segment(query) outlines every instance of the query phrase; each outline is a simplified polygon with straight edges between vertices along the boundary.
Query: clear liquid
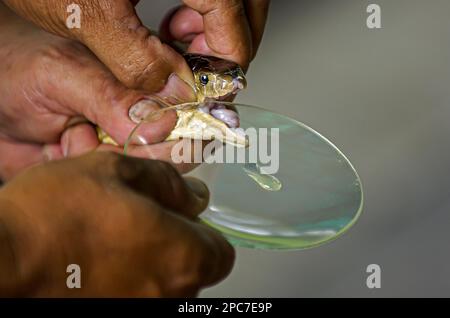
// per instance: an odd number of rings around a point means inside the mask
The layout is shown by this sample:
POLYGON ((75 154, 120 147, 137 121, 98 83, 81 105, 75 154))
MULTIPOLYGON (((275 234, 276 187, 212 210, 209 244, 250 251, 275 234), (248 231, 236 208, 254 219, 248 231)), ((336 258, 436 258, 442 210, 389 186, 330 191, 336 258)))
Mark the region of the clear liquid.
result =
POLYGON ((262 188, 267 191, 280 191, 282 187, 282 183, 279 179, 272 175, 266 174, 261 173, 260 167, 255 163, 246 163, 243 168, 247 175, 252 179, 262 188))
MULTIPOLYGON (((280 171, 273 175, 266 175, 263 164, 227 164, 217 163, 200 165, 190 174, 203 180, 210 190, 211 194, 210 204, 200 217, 203 222, 223 233, 236 246, 283 250, 308 248, 322 244, 338 237, 352 226, 362 211, 363 197, 361 182, 352 165, 338 149, 318 133, 303 124, 279 114, 265 110, 255 106, 232 104, 239 114, 242 128, 279 128, 279 158, 283 159, 279 162, 280 171)), ((146 139, 151 128, 146 124, 151 124, 155 118, 150 116, 135 128, 126 144, 142 145, 135 154, 140 157, 146 157, 147 146, 153 144, 146 139)), ((182 106, 176 106, 176 110, 200 106, 202 104, 189 104, 182 106)), ((152 158, 153 152, 148 148, 148 158, 152 158)), ((133 155, 134 146, 128 155, 133 155)), ((231 104, 220 102, 226 107, 231 104)), ((164 110, 174 109, 167 106, 164 110)))

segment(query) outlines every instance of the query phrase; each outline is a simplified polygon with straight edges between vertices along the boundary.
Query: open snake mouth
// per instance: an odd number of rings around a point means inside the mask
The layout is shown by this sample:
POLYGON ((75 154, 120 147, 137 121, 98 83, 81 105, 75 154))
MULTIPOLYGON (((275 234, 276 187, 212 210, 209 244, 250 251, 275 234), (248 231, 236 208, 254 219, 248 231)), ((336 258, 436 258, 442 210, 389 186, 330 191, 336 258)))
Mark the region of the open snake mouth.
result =
POLYGON ((200 110, 211 115, 215 118, 223 122, 231 129, 235 129, 239 128, 240 124, 239 117, 238 113, 234 110, 220 103, 222 101, 231 101, 238 92, 245 88, 247 84, 245 77, 241 76, 237 76, 232 79, 233 87, 232 91, 227 94, 215 99, 205 98, 205 104, 200 110))
POLYGON ((247 86, 247 82, 245 77, 240 75, 239 75, 235 77, 234 77, 232 82, 233 82, 234 89, 234 93, 236 93, 241 90, 245 89, 247 86))
POLYGON ((229 128, 234 129, 239 128, 240 124, 239 116, 237 112, 227 107, 216 100, 211 100, 213 101, 208 101, 201 107, 198 109, 202 112, 209 114, 218 120, 219 120, 226 124, 229 128))
POLYGON ((216 100, 221 101, 230 101, 237 93, 246 88, 246 81, 244 77, 237 77, 232 80, 233 88, 228 94, 216 98, 216 100))
MULTIPOLYGON (((247 84, 244 73, 240 67, 236 63, 209 56, 204 56, 197 54, 186 53, 184 56, 193 73, 195 80, 193 89, 197 94, 197 102, 193 103, 186 103, 197 107, 194 109, 186 109, 178 108, 184 104, 177 104, 177 100, 155 98, 155 103, 162 105, 168 105, 160 111, 153 112, 152 116, 140 115, 132 111, 134 107, 130 109, 129 116, 133 122, 139 123, 144 120, 153 121, 160 117, 166 110, 176 110, 178 116, 178 120, 174 129, 166 140, 175 140, 181 138, 187 138, 196 139, 201 138, 200 134, 202 130, 215 131, 225 133, 228 131, 232 131, 231 137, 222 140, 226 143, 234 144, 238 146, 249 146, 243 129, 239 127, 240 125, 239 115, 228 102, 240 91, 246 88, 247 84)), ((103 143, 118 145, 112 138, 99 127, 97 127, 97 133, 99 140, 103 143)))

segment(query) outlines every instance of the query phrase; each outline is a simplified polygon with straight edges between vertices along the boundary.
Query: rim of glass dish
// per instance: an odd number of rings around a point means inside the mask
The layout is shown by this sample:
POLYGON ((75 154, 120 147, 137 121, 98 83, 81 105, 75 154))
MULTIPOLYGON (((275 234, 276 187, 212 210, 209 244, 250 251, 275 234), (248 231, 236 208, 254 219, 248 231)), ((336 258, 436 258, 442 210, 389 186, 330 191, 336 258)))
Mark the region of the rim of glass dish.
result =
MULTIPOLYGON (((214 103, 231 106, 239 106, 251 108, 267 112, 273 113, 286 119, 294 122, 305 129, 317 135, 335 150, 340 155, 344 158, 355 175, 361 191, 361 202, 355 215, 349 223, 340 230, 334 236, 320 240, 310 245, 303 247, 294 247, 288 246, 284 247, 276 246, 272 247, 264 246, 259 246, 258 243, 264 243, 266 240, 260 240, 261 236, 256 236, 249 238, 255 242, 255 244, 251 244, 251 248, 256 249, 267 249, 276 251, 295 250, 304 250, 317 247, 333 241, 339 238, 357 223, 362 213, 364 205, 364 188, 360 176, 352 163, 344 153, 332 142, 326 137, 309 126, 293 118, 275 111, 269 110, 263 107, 247 104, 222 101, 211 101, 214 103)), ((215 224, 215 223, 207 221, 200 216, 202 222, 228 236, 234 241, 240 239, 240 236, 234 233, 242 233, 215 224)), ((156 112, 174 110, 180 109, 184 107, 195 106, 199 106, 206 103, 194 102, 189 102, 181 104, 169 106, 155 111, 156 112)), ((144 117, 131 132, 124 146, 124 155, 126 155, 129 142, 132 136, 146 120, 144 117)), ((238 247, 250 248, 250 246, 245 246, 245 244, 239 245, 239 242, 236 242, 238 247)), ((289 242, 291 239, 280 239, 289 242)), ((241 238, 244 240, 247 238, 241 238)))

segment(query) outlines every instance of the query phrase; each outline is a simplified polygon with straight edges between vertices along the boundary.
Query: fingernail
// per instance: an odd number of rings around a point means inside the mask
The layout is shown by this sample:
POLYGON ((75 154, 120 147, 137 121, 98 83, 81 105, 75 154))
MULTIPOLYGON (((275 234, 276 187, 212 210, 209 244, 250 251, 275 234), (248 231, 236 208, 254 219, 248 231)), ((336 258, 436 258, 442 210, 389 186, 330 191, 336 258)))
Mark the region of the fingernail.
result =
POLYGON ((132 121, 136 123, 138 123, 145 119, 150 113, 160 109, 161 105, 156 101, 148 99, 143 99, 145 100, 141 100, 134 105, 130 107, 129 112, 129 116, 132 121))
POLYGON ((52 152, 47 145, 45 145, 43 151, 44 162, 48 162, 52 160, 53 159, 52 152))
POLYGON ((70 144, 70 140, 69 136, 70 132, 70 128, 69 130, 65 132, 63 137, 61 141, 62 150, 64 158, 66 158, 68 155, 70 144))
POLYGON ((192 102, 196 100, 196 94, 193 86, 190 85, 179 77, 177 74, 173 73, 169 78, 167 83, 163 89, 157 95, 172 104, 178 104, 188 102, 192 102))
POLYGON ((185 179, 188 186, 200 199, 207 199, 209 196, 209 191, 206 185, 201 181, 195 178, 190 177, 186 177, 185 179))
POLYGON ((59 144, 45 144, 43 148, 43 158, 44 162, 50 162, 48 161, 58 160, 63 158, 62 149, 61 145, 59 144))

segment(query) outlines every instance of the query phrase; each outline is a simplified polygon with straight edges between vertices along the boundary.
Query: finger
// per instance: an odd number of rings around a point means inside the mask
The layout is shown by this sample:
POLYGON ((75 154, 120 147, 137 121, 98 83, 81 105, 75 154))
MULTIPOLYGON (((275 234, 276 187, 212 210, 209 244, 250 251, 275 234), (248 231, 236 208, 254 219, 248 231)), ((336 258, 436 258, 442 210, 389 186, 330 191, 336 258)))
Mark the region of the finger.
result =
MULTIPOLYGON (((196 295, 200 288, 216 283, 229 273, 233 265, 235 256, 233 247, 217 232, 207 227, 187 219, 174 213, 170 210, 161 209, 157 215, 158 224, 157 231, 164 234, 164 249, 160 251, 159 258, 167 262, 154 263, 154 258, 145 258, 150 262, 150 266, 144 261, 145 270, 156 267, 166 274, 161 277, 161 292, 164 297, 191 297, 196 295)), ((150 218, 150 222, 140 221, 135 231, 142 231, 144 237, 150 233, 155 233, 155 216, 146 213, 149 208, 155 210, 154 204, 149 203, 150 207, 140 203, 136 210, 144 208, 143 216, 150 218)), ((145 296, 155 289, 144 281, 140 293, 145 296)), ((150 244, 154 244, 153 238, 150 244)))
POLYGON ((165 43, 171 43, 175 40, 180 41, 174 37, 170 29, 172 19, 177 13, 180 9, 184 8, 184 6, 180 5, 177 6, 171 9, 166 13, 161 22, 159 28, 159 36, 161 40, 165 43))
POLYGON ((170 255, 177 255, 179 262, 168 267, 168 271, 174 273, 166 282, 170 292, 169 297, 193 296, 202 288, 216 283, 228 275, 234 265, 235 253, 233 248, 221 234, 209 227, 199 223, 193 223, 188 220, 179 218, 175 215, 165 214, 168 220, 162 224, 170 224, 170 228, 165 231, 169 237, 179 237, 183 234, 184 239, 172 242, 167 248, 166 252, 170 255))
POLYGON ((247 68, 252 56, 250 28, 245 13, 245 8, 243 2, 239 0, 200 1, 196 0, 182 0, 186 5, 202 15, 205 33, 203 38, 199 37, 195 38, 188 50, 192 52, 203 53, 208 47, 216 56, 236 62, 244 68, 247 68))
POLYGON ((245 0, 244 2, 247 15, 249 22, 250 27, 252 34, 252 58, 254 58, 261 42, 265 27, 269 8, 270 0, 245 0))
POLYGON ((42 149, 44 156, 44 162, 49 161, 59 160, 64 158, 62 150, 60 144, 46 144, 42 146, 44 148, 42 149))
POLYGON ((120 147, 107 144, 102 144, 97 147, 96 151, 107 152, 112 152, 138 158, 163 161, 168 163, 175 167, 180 174, 185 174, 191 171, 202 163, 204 161, 202 150, 208 141, 201 142, 201 147, 195 145, 195 143, 188 139, 184 139, 179 141, 169 141, 158 143, 151 145, 127 145, 126 149, 120 147), (185 159, 178 153, 174 153, 174 147, 176 147, 184 149, 191 148, 190 157, 185 159), (179 146, 181 142, 186 145, 179 146))
POLYGON ((223 279, 231 272, 235 259, 235 253, 234 249, 226 239, 216 231, 209 227, 202 224, 196 224, 198 231, 202 234, 203 247, 206 252, 200 270, 201 274, 200 287, 206 287, 216 283, 223 279))
POLYGON ((165 161, 173 165, 179 173, 183 174, 189 172, 203 162, 203 149, 209 141, 195 141, 188 139, 180 139, 182 140, 164 142, 152 145, 136 146, 138 145, 128 145, 126 155, 140 158, 165 161))
POLYGON ((82 17, 89 20, 85 27, 80 29, 80 33, 75 36, 88 46, 95 54, 113 73, 118 79, 128 87, 137 88, 153 92, 162 89, 171 74, 177 74, 184 82, 192 84, 193 80, 191 71, 181 55, 169 46, 164 44, 143 25, 137 16, 133 6, 128 0, 115 1, 113 6, 108 2, 98 0, 86 2, 89 7, 83 12, 90 12, 88 16, 82 17))
POLYGON ((192 85, 193 79, 191 72, 183 57, 169 46, 164 44, 143 25, 135 12, 134 3, 127 0, 108 1, 102 0, 78 1, 80 17, 80 28, 70 28, 66 27, 68 1, 44 0, 27 1, 11 0, 5 2, 17 12, 46 30, 69 38, 78 40, 87 46, 112 72, 126 87, 143 89, 152 92, 161 90, 172 73, 178 74, 183 81, 192 85))
MULTIPOLYGON (((55 101, 58 106, 50 110, 56 113, 62 113, 70 117, 81 116, 98 125, 118 143, 123 145, 136 124, 129 116, 143 117, 150 112, 160 108, 160 104, 153 102, 144 102, 149 100, 143 91, 129 89, 122 84, 83 46, 69 42, 69 48, 60 48, 63 52, 57 55, 56 59, 46 59, 47 68, 52 69, 52 75, 42 78, 42 87, 51 100, 55 101), (75 72, 76 76, 66 76, 75 72)), ((160 120, 147 126, 148 141, 157 142, 164 140, 170 133, 176 122, 176 117, 174 113, 167 112, 160 120)), ((181 88, 180 81, 175 75, 158 95, 162 97, 170 97, 174 96, 178 99, 190 98, 189 91, 181 88)))
POLYGON ((59 145, 44 145, 23 143, 19 143, 2 139, 0 139, 0 152, 3 156, 3 160, 0 160, 0 178, 6 181, 9 180, 24 169, 34 165, 42 163, 47 161, 61 159, 63 156, 59 145))
POLYGON ((113 161, 113 171, 118 174, 119 180, 127 185, 134 190, 157 201, 160 205, 192 218, 201 213, 207 206, 209 199, 209 192, 207 188, 201 181, 191 178, 187 179, 183 179, 173 166, 167 163, 160 161, 145 160, 137 158, 125 157, 120 156, 118 160, 113 161))
POLYGON ((74 157, 79 156, 92 151, 98 147, 99 143, 95 129, 91 124, 84 123, 73 126, 65 130, 61 138, 61 147, 64 157, 74 157))
POLYGON ((185 43, 189 43, 193 41, 195 37, 201 33, 204 33, 204 29, 203 18, 201 14, 194 10, 185 6, 181 6, 176 8, 173 12, 171 12, 164 18, 162 23, 160 27, 160 33, 163 37, 163 38, 169 42, 177 41, 185 43))

